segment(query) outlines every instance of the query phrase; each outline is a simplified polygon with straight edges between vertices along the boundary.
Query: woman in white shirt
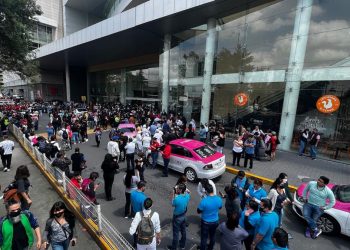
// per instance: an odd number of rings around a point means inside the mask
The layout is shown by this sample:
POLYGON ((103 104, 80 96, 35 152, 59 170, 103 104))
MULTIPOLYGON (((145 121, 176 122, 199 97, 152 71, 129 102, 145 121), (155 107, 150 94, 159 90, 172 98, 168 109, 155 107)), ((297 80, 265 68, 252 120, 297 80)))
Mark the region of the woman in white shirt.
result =
POLYGON ((205 188, 207 185, 211 185, 213 188, 213 192, 215 196, 216 194, 216 187, 213 181, 211 180, 206 179, 208 178, 204 178, 198 183, 197 190, 197 191, 200 197, 203 198, 207 196, 207 193, 205 188))
POLYGON ((232 148, 233 154, 233 161, 232 165, 235 166, 237 160, 237 166, 240 167, 240 161, 241 155, 243 151, 243 144, 242 137, 237 135, 234 137, 233 146, 233 150, 232 148))
POLYGON ((278 177, 272 185, 269 193, 267 198, 271 200, 272 204, 272 211, 276 212, 279 218, 279 224, 277 225, 281 226, 282 222, 282 217, 284 213, 283 210, 284 206, 288 204, 290 201, 287 197, 285 190, 284 181, 283 179, 279 178, 278 177))

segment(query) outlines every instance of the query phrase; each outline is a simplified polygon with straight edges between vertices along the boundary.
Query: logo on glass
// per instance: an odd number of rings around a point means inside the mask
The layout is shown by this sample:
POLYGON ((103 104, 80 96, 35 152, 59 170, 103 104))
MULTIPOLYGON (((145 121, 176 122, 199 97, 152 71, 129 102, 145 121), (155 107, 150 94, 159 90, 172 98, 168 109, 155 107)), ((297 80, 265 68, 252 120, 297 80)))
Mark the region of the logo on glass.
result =
POLYGON ((322 113, 332 113, 338 110, 340 106, 340 101, 338 97, 333 95, 324 95, 317 100, 316 106, 318 110, 322 113))
POLYGON ((248 97, 247 94, 243 93, 237 93, 239 94, 235 95, 234 100, 234 104, 238 106, 244 106, 246 105, 248 101, 248 97))

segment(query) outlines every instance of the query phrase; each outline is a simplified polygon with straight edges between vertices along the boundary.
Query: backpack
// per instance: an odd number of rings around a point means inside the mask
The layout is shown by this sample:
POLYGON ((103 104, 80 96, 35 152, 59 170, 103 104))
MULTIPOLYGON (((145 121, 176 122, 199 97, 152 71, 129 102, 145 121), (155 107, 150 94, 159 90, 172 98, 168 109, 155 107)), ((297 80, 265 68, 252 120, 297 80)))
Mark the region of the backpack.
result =
POLYGON ((13 199, 17 201, 20 201, 20 197, 18 193, 17 192, 17 188, 16 181, 13 181, 4 189, 3 193, 4 193, 3 197, 4 203, 5 203, 11 199, 13 199))
POLYGON ((48 158, 51 157, 55 157, 56 153, 58 152, 58 148, 56 146, 55 147, 53 143, 49 142, 50 143, 46 143, 45 152, 45 153, 48 158))
POLYGON ((40 140, 38 143, 38 147, 40 152, 43 153, 47 152, 46 151, 46 141, 44 140, 40 140))
POLYGON ((63 129, 62 138, 66 140, 68 139, 68 134, 66 128, 64 131, 63 129))
POLYGON ((90 184, 92 181, 91 179, 87 178, 85 179, 84 179, 81 186, 82 188, 82 192, 87 196, 90 198, 91 198, 92 194, 92 190, 90 188, 90 184))
MULTIPOLYGON (((137 228, 137 243, 141 245, 148 245, 152 243, 154 236, 154 227, 153 223, 151 219, 152 215, 152 212, 148 217, 143 216, 137 228)), ((142 212, 140 212, 141 214, 142 217, 142 212)))

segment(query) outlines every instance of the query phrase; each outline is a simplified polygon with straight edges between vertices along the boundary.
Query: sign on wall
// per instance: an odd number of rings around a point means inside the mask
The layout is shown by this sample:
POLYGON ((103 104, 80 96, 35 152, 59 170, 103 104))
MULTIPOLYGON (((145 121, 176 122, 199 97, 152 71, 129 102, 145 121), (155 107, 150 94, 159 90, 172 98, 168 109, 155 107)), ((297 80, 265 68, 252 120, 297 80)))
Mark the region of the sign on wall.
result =
POLYGON ((338 110, 340 106, 340 101, 338 97, 333 95, 323 95, 325 96, 321 96, 317 101, 316 106, 319 112, 320 111, 322 113, 332 113, 338 110))
POLYGON ((234 100, 234 105, 239 106, 241 107, 246 105, 248 102, 248 98, 247 94, 243 93, 237 93, 239 94, 235 95, 234 100))

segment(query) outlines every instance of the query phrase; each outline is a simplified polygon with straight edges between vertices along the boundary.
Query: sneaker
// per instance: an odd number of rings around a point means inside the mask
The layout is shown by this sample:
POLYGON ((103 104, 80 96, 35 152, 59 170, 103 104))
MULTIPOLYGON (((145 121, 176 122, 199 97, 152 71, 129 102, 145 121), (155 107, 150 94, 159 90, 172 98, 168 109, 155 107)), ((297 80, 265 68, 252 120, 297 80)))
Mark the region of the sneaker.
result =
POLYGON ((7 172, 8 168, 4 168, 3 171, 6 172, 7 172))
POLYGON ((10 169, 6 169, 5 173, 6 172, 10 172, 10 169))
POLYGON ((170 245, 169 245, 165 248, 168 250, 172 250, 172 246, 170 245))
POLYGON ((322 230, 320 229, 316 229, 312 235, 311 233, 311 238, 314 239, 316 239, 322 232, 322 230))
POLYGON ((305 237, 310 238, 311 236, 310 232, 310 228, 308 226, 305 232, 305 237))
POLYGON ((126 216, 123 218, 127 219, 130 217, 126 216))

